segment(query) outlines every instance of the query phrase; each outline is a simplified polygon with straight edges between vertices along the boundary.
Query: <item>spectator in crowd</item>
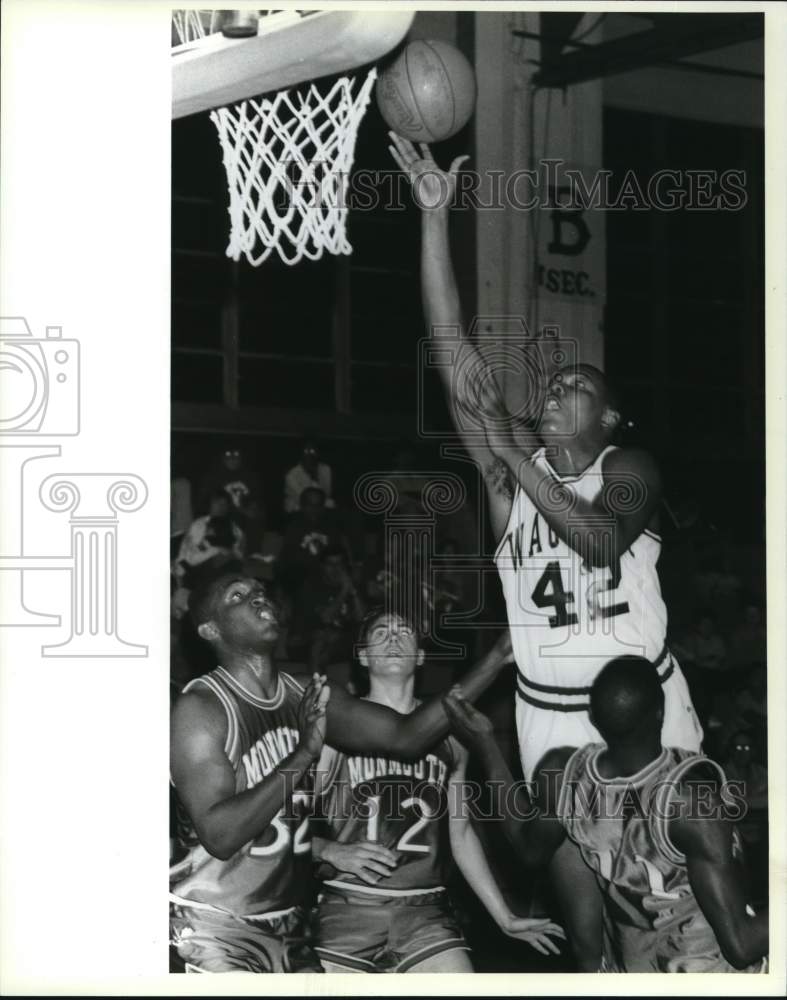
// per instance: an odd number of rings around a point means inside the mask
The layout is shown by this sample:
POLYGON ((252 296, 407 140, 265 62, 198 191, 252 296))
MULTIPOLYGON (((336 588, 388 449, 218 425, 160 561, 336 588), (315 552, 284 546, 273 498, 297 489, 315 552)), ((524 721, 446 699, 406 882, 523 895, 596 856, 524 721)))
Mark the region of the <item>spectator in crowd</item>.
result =
POLYGON ((239 566, 244 554, 244 535, 232 516, 232 500, 223 490, 216 490, 211 498, 209 513, 193 521, 182 541, 174 570, 175 576, 180 587, 190 591, 200 584, 208 576, 227 569, 236 562, 239 566))
POLYGON ((748 675, 744 685, 735 698, 735 713, 743 725, 752 727, 765 734, 767 726, 767 670, 764 664, 754 666, 748 675))
POLYGON ((242 507, 252 499, 262 502, 260 477, 249 465, 240 447, 229 447, 223 450, 217 461, 202 482, 201 495, 203 503, 215 494, 216 490, 223 490, 230 498, 234 514, 242 527, 242 507))
POLYGON ((689 684, 695 708, 703 725, 707 724, 712 708, 714 697, 729 687, 730 679, 726 675, 729 665, 725 641, 717 631, 713 615, 707 611, 702 611, 698 617, 692 630, 682 639, 673 644, 673 649, 681 664, 689 684))
POLYGON ((750 603, 744 609, 742 620, 733 631, 730 638, 731 656, 732 664, 738 669, 745 669, 756 664, 764 664, 767 659, 767 630, 763 619, 761 607, 755 603, 750 603))
POLYGON ((284 512, 290 516, 301 509, 301 501, 304 491, 310 487, 320 488, 324 495, 324 506, 331 510, 335 505, 332 495, 332 468, 320 460, 317 444, 313 439, 304 440, 299 462, 286 473, 284 481, 284 512))
POLYGON ((744 799, 746 808, 745 815, 738 821, 737 827, 744 844, 746 863, 751 878, 754 897, 759 902, 767 897, 768 859, 768 777, 767 768, 757 761, 758 741, 754 730, 740 729, 733 733, 727 744, 725 757, 721 760, 727 780, 737 785, 737 790, 744 799))
POLYGON ((364 613, 364 606, 351 575, 346 550, 339 544, 322 549, 319 569, 307 579, 296 603, 289 647, 290 657, 309 662, 309 671, 327 675, 330 683, 338 683, 346 687, 350 680, 354 635, 364 613))
POLYGON ((194 519, 193 514, 191 491, 191 482, 184 476, 178 475, 171 478, 170 532, 170 559, 175 558, 185 534, 194 519))
POLYGON ((735 622, 740 614, 740 603, 742 583, 733 570, 723 540, 709 549, 703 557, 701 569, 695 578, 695 589, 699 606, 712 609, 720 622, 735 622))
POLYGON ((722 761, 727 780, 739 782, 749 810, 765 810, 768 805, 768 783, 767 768, 757 761, 758 741, 754 730, 740 729, 733 733, 727 743, 725 759, 722 761))
POLYGON ((423 473, 420 468, 420 460, 415 448, 409 442, 405 441, 400 443, 391 463, 391 470, 387 476, 397 495, 397 505, 396 512, 400 514, 412 514, 416 515, 424 513, 423 502, 423 491, 430 481, 429 476, 423 473))
MULTIPOLYGON (((418 687, 419 695, 426 696, 451 687, 463 670, 468 658, 475 655, 477 631, 466 626, 451 625, 444 620, 447 616, 456 615, 468 609, 466 594, 468 574, 458 572, 448 564, 433 575, 434 584, 429 593, 433 634, 424 640, 425 647, 432 652, 427 664, 428 669, 422 670, 418 687)), ((444 557, 459 556, 459 543, 453 538, 447 538, 438 546, 437 555, 444 557)))
POLYGON ((727 669, 728 662, 726 645, 722 636, 718 633, 713 615, 705 610, 699 616, 692 631, 680 644, 678 655, 682 658, 681 662, 685 661, 704 671, 723 671, 727 669))
MULTIPOLYGON (((441 614, 457 613, 465 607, 463 575, 450 567, 443 567, 435 575, 434 605, 437 612, 441 614)), ((459 555, 458 542, 452 538, 446 538, 438 548, 438 555, 449 557, 459 555)))
POLYGON ((282 535, 268 529, 264 508, 257 500, 252 498, 243 505, 244 532, 246 537, 244 571, 246 575, 272 583, 275 575, 275 565, 282 546, 282 535))
POLYGON ((392 576, 381 553, 368 556, 362 567, 362 594, 367 605, 371 607, 377 605, 390 606, 389 596, 391 592, 392 576))
POLYGON ((307 487, 300 497, 300 509, 295 513, 286 530, 278 564, 278 574, 280 581, 292 599, 296 599, 298 593, 306 580, 319 565, 320 553, 328 546, 346 546, 334 512, 326 507, 326 496, 319 487, 307 487))

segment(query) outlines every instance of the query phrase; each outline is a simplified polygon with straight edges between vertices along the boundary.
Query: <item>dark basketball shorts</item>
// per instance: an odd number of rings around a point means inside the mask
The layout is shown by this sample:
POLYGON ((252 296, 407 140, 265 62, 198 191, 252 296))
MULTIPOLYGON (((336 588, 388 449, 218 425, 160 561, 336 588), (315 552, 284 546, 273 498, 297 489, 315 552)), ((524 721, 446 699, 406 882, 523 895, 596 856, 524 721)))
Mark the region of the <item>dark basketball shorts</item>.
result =
POLYGON ((358 972, 405 973, 424 960, 451 950, 470 950, 454 916, 447 893, 440 891, 410 896, 392 897, 374 896, 326 889, 320 898, 314 921, 315 951, 327 963, 358 972))
POLYGON ((184 967, 183 971, 196 973, 225 972, 281 973, 286 972, 323 972, 321 964, 307 940, 305 914, 302 908, 296 908, 273 917, 259 916, 239 917, 211 909, 187 906, 170 902, 171 944, 184 967))

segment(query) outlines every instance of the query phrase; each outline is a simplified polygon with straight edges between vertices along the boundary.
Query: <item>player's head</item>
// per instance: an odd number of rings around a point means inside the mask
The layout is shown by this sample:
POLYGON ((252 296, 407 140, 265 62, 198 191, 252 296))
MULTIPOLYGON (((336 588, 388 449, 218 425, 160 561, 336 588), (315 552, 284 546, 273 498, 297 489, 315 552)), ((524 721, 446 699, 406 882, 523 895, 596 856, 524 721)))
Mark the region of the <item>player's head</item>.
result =
POLYGON ((424 651, 420 647, 420 637, 416 626, 407 615, 384 607, 377 607, 368 613, 361 624, 358 643, 358 657, 361 664, 369 671, 370 679, 396 676, 409 678, 424 661, 424 651))
POLYGON ((539 435, 546 439, 580 437, 598 437, 601 441, 610 439, 620 423, 619 401, 616 393, 603 373, 593 365, 580 364, 557 370, 551 377, 548 384, 539 426, 539 435))
POLYGON ((222 455, 222 461, 224 466, 230 471, 234 471, 239 470, 243 462, 242 451, 237 447, 230 447, 225 449, 222 455))
POLYGON ((319 462, 319 448, 317 443, 314 438, 307 438, 302 442, 301 457, 301 465, 308 471, 312 472, 317 469, 319 462))
POLYGON ((189 613, 199 636, 215 647, 234 651, 263 652, 269 651, 275 646, 280 634, 280 626, 277 606, 268 596, 264 585, 257 580, 234 572, 226 572, 208 580, 193 590, 189 599, 189 613))
POLYGON ((746 728, 733 733, 727 745, 728 757, 731 762, 742 768, 748 767, 751 763, 755 747, 755 742, 751 733, 746 728))
POLYGON ((593 683, 590 696, 590 714, 592 722, 608 745, 645 741, 659 736, 663 722, 664 708, 664 693, 656 667, 644 657, 630 655, 613 659, 604 666, 593 683))

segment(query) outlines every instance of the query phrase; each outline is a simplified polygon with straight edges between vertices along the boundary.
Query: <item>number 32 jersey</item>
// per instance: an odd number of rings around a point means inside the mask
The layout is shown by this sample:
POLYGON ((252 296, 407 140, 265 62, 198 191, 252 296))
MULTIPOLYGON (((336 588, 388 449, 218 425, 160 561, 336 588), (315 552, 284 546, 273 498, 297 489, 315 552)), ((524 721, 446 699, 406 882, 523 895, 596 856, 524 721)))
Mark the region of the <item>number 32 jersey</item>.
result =
POLYGON ((326 838, 342 843, 375 842, 397 853, 398 863, 391 875, 380 880, 379 887, 371 887, 352 874, 342 873, 324 882, 334 889, 360 891, 374 895, 408 895, 420 891, 434 891, 444 886, 446 858, 451 857, 447 842, 447 793, 449 776, 455 768, 460 752, 449 736, 419 760, 406 762, 379 756, 348 755, 326 746, 318 767, 318 794, 322 793, 317 806, 317 815, 324 818, 326 838))
MULTIPOLYGON (((658 664, 661 673, 669 667, 665 646, 667 615, 655 566, 660 554, 660 538, 645 529, 626 551, 610 559, 611 566, 591 567, 553 530, 528 495, 519 487, 513 500, 509 521, 495 555, 505 599, 518 675, 518 692, 529 705, 571 712, 587 710, 589 688, 604 663, 620 655, 641 655, 658 664)), ((571 495, 593 502, 603 490, 602 468, 605 457, 614 449, 609 446, 582 474, 565 478, 557 475, 546 460, 543 448, 532 457, 564 490, 544 489, 540 507, 564 508, 571 495)), ((642 486, 632 480, 630 492, 624 489, 609 501, 624 510, 643 501, 642 486)))
MULTIPOLYGON (((293 791, 290 799, 261 834, 225 860, 214 857, 200 844, 192 828, 182 838, 188 854, 170 870, 171 899, 182 905, 219 910, 241 916, 255 916, 279 912, 301 904, 308 891, 311 865, 311 844, 309 834, 309 816, 312 810, 311 773, 293 791)), ((289 674, 280 672, 277 692, 271 700, 265 700, 246 690, 226 669, 220 667, 190 683, 183 692, 193 689, 211 692, 225 710, 227 721, 225 752, 235 773, 235 792, 239 793, 258 784, 294 750, 299 741, 298 709, 304 690, 289 674)))

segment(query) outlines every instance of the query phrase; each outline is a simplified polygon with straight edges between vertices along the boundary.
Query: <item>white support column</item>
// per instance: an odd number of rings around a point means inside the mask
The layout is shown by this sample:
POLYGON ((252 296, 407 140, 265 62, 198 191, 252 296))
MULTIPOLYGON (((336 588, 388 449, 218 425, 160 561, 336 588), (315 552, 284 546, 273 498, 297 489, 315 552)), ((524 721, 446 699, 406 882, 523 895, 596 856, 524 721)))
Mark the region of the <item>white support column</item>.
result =
MULTIPOLYGON (((524 317, 532 339, 555 327, 572 348, 567 358, 603 366, 603 311, 605 299, 605 232, 603 211, 575 209, 558 189, 566 182, 565 168, 580 170, 586 189, 592 189, 593 177, 602 164, 602 81, 574 85, 564 92, 552 89, 533 92, 531 83, 540 55, 539 41, 514 37, 513 28, 538 35, 541 20, 535 12, 476 13, 476 65, 479 71, 479 94, 475 120, 478 168, 482 177, 480 197, 491 188, 489 179, 495 171, 503 171, 499 207, 480 207, 477 211, 478 285, 479 314, 524 317), (546 160, 561 162, 550 170, 543 165, 546 160)), ((528 388, 511 376, 503 381, 510 407, 521 411, 528 388)), ((598 15, 589 14, 578 24, 577 33, 584 32, 598 15)), ((551 365, 552 350, 544 363, 551 365)))

